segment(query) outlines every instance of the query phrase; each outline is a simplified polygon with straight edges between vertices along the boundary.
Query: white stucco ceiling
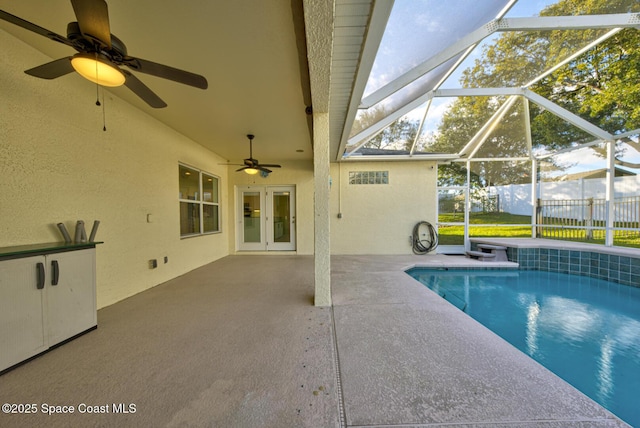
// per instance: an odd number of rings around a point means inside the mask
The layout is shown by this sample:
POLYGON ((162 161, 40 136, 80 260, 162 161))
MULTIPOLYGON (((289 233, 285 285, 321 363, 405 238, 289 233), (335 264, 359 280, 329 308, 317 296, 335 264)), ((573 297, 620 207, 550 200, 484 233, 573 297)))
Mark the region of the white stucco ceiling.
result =
MULTIPOLYGON (((302 0, 257 1, 253 0, 175 2, 108 0, 111 32, 125 43, 130 55, 200 74, 207 78, 210 88, 202 90, 140 73, 135 74, 169 105, 163 109, 153 109, 123 86, 109 91, 228 160, 238 161, 248 156, 247 132, 255 134, 254 156, 267 163, 312 159, 312 151, 309 121, 305 109, 310 102, 302 0)), ((76 20, 70 0, 22 1, 0 0, 1 9, 66 37, 66 23, 76 20)), ((53 59, 72 55, 75 50, 1 20, 0 27, 53 59)), ((74 80, 76 85, 93 85, 74 73, 60 78, 74 80)), ((41 64, 14 64, 21 69, 28 69, 41 64)), ((93 106, 94 100, 77 99, 72 101, 93 106)))

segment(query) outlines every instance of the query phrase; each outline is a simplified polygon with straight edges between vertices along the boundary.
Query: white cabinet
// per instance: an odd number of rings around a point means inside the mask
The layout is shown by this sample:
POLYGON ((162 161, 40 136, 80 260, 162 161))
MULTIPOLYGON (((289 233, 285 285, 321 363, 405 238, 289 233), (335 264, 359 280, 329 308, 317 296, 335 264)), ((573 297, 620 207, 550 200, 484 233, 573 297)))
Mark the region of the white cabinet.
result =
POLYGON ((87 330, 97 325, 95 277, 95 249, 87 249, 47 255, 47 264, 50 269, 46 286, 47 316, 49 347, 57 344, 87 330), (57 285, 53 285, 55 278, 57 273, 57 285))
POLYGON ((48 348, 48 339, 45 330, 45 298, 43 290, 37 289, 38 283, 38 262, 44 266, 45 256, 40 256, 4 261, 0 262, 0 371, 43 351, 48 348))
POLYGON ((0 260, 0 372, 79 334, 96 327, 97 322, 95 275, 95 248, 85 248, 42 255, 25 254, 23 257, 0 260))

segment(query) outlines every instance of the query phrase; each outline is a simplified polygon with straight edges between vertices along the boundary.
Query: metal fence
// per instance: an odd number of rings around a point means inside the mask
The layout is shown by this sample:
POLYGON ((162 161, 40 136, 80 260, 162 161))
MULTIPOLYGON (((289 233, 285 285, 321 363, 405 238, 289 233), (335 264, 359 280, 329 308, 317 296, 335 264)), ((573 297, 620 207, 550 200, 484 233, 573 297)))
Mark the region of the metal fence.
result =
MULTIPOLYGON (((607 203, 605 199, 586 198, 588 199, 556 200, 538 200, 536 210, 536 228, 538 237, 575 240, 605 240, 607 219, 607 203)), ((640 196, 617 198, 613 200, 614 206, 613 232, 615 237, 640 237, 640 196)))

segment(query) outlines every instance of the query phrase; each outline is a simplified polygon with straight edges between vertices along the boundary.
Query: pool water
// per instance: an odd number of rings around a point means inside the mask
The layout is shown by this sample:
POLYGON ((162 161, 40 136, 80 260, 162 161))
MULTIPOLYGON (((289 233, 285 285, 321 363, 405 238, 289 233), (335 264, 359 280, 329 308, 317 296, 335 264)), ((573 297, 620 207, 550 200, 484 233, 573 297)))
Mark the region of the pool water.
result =
POLYGON ((631 425, 640 427, 640 288, 623 285, 589 277, 542 271, 472 270, 440 270, 413 268, 407 273, 527 354, 631 425))

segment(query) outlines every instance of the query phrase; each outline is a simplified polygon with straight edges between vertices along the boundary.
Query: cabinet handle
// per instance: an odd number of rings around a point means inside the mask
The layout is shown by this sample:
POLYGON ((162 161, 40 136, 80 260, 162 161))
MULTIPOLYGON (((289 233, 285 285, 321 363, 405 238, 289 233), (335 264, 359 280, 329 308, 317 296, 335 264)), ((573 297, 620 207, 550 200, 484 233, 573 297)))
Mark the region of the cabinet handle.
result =
POLYGON ((58 285, 59 277, 59 265, 57 260, 53 260, 52 263, 52 280, 51 285, 54 286, 58 285))
POLYGON ((42 289, 44 288, 45 278, 45 268, 43 263, 37 263, 37 289, 42 289))

